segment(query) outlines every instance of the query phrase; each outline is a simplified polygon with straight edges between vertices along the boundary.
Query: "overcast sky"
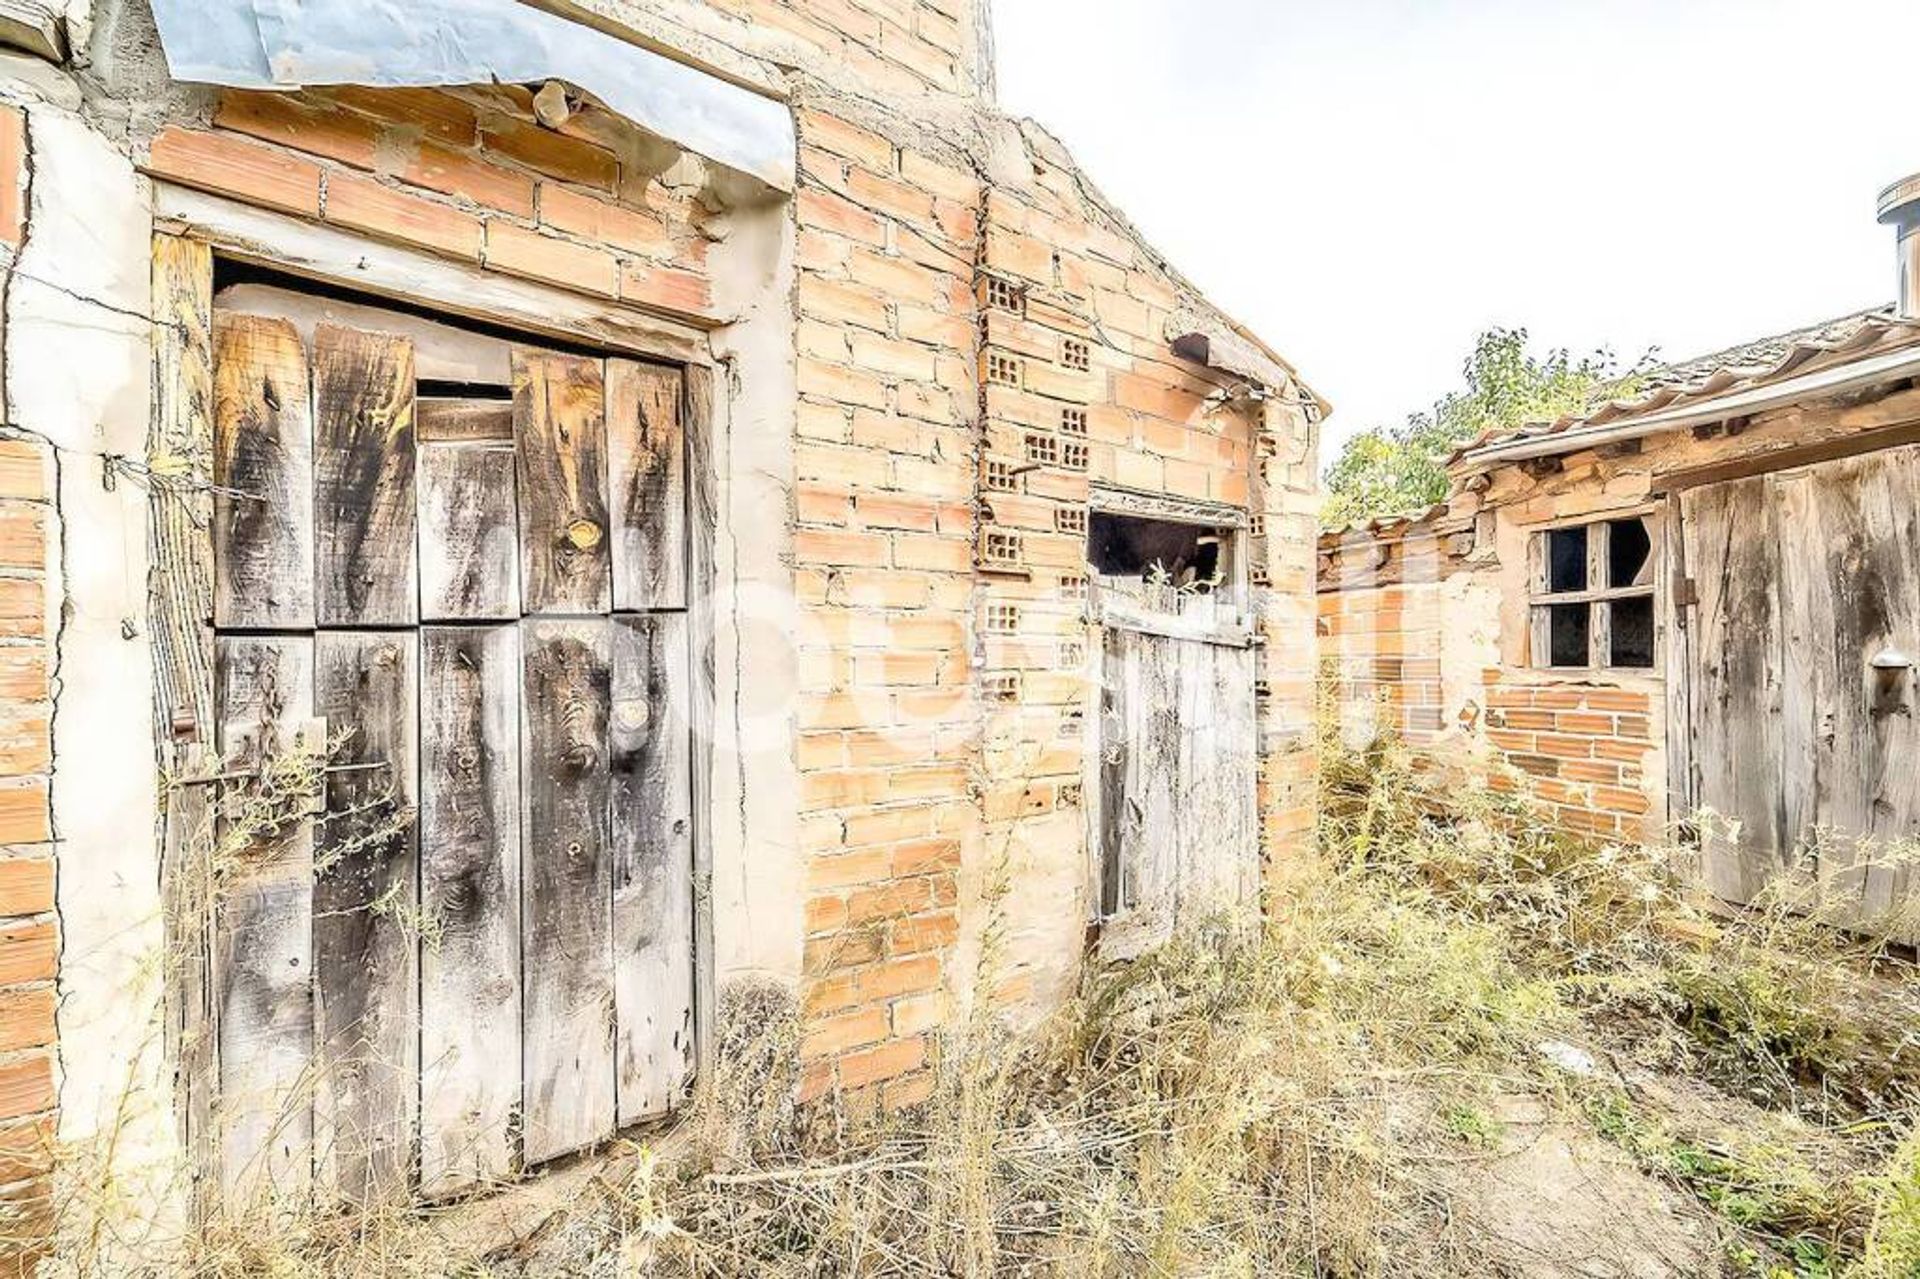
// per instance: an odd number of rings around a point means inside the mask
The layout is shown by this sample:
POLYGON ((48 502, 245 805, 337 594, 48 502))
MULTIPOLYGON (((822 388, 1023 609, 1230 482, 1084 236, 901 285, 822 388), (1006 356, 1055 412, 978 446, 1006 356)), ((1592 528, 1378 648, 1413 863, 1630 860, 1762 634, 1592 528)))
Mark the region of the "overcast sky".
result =
POLYGON ((1876 192, 1920 165, 1920 109, 1912 104, 1920 10, 1917 0, 995 0, 1003 105, 1046 123, 1173 262, 1281 352, 1337 407, 1328 445, 1367 425, 1398 422, 1451 387, 1476 332, 1492 324, 1529 327, 1536 346, 1608 347, 1627 360, 1652 346, 1675 360, 1892 300, 1895 289, 1893 234, 1873 221, 1876 192))

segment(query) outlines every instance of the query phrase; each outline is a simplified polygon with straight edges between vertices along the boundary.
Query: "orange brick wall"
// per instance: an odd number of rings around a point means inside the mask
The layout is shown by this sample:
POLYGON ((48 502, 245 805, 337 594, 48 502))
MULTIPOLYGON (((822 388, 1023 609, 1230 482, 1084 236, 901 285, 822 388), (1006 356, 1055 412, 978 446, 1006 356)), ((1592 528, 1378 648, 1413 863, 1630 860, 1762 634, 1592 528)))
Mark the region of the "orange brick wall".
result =
POLYGON ((1651 809, 1646 768, 1654 747, 1651 697, 1647 692, 1595 686, 1542 685, 1513 682, 1503 670, 1487 671, 1486 737, 1498 761, 1508 767, 1493 774, 1494 787, 1527 796, 1557 824, 1577 833, 1610 838, 1641 838, 1651 809))
MULTIPOLYGON (((54 1015, 59 936, 54 910, 55 871, 48 792, 50 770, 48 592, 50 458, 46 449, 10 429, 0 433, 0 1273, 10 1273, 35 1254, 51 1213, 52 1140, 56 1124, 57 1047, 54 1015)), ((29 222, 26 122, 20 110, 0 106, 0 276, 10 269, 29 222)))
POLYGON ((704 215, 696 183, 675 184, 683 169, 656 178, 624 155, 631 132, 596 108, 581 111, 557 132, 535 122, 529 94, 515 86, 476 90, 356 89, 295 94, 222 92, 208 126, 170 125, 152 139, 145 168, 157 176, 525 279, 655 309, 697 316, 712 312, 704 215))
POLYGON ((1482 567, 1473 561, 1478 542, 1474 529, 1445 519, 1383 521, 1367 527, 1328 533, 1318 538, 1317 613, 1321 676, 1329 710, 1342 717, 1351 734, 1364 730, 1389 729, 1415 745, 1430 745, 1463 722, 1470 726, 1478 707, 1449 706, 1443 684, 1442 653, 1446 627, 1459 627, 1465 619, 1449 614, 1441 580, 1482 567))
POLYGON ((1526 611, 1503 606, 1500 594, 1511 582, 1473 522, 1441 515, 1322 536, 1318 603, 1322 691, 1328 711, 1339 717, 1349 743, 1381 731, 1392 731, 1440 766, 1455 767, 1470 759, 1494 789, 1523 797, 1546 819, 1571 833, 1602 838, 1657 839, 1664 819, 1657 697, 1646 676, 1554 673, 1509 664, 1511 652, 1525 652, 1525 637, 1508 633, 1526 611), (1487 635, 1489 662, 1449 681, 1448 661, 1459 662, 1460 637, 1479 628, 1487 635), (1476 600, 1454 588, 1467 579, 1479 583, 1493 598, 1476 600))
POLYGON ((664 14, 760 58, 858 86, 864 96, 912 97, 931 92, 966 95, 977 91, 989 77, 977 24, 982 0, 627 0, 622 7, 664 14))
MULTIPOLYGON (((1003 855, 1029 826, 1056 865, 1083 857, 1081 790, 1096 637, 1083 620, 1087 500, 1094 480, 1274 513, 1253 543, 1258 580, 1303 597, 1313 576, 1311 423, 1291 409, 1274 416, 1216 395, 1235 380, 1171 356, 1166 329, 1185 288, 1095 199, 1050 138, 1028 135, 1030 187, 984 183, 981 163, 960 152, 934 153, 921 132, 814 106, 799 112, 797 580, 806 616, 800 744, 809 874, 804 1095, 864 1092, 892 1105, 925 1095, 939 1022, 954 995, 1045 1003, 1036 969, 1072 973, 1087 904, 1069 895, 1043 903, 1068 940, 1037 957, 1016 947, 984 974, 967 963, 965 936, 997 908, 964 892, 989 892, 1003 855), (988 537, 1018 539, 1005 557, 989 556, 988 537)), ((1262 796, 1273 841, 1298 840, 1311 827, 1310 628, 1270 647, 1275 733, 1262 796)))
POLYGON ((1445 726, 1439 651, 1442 623, 1440 594, 1434 584, 1399 584, 1384 587, 1326 591, 1317 596, 1323 675, 1329 682, 1332 710, 1351 725, 1391 730, 1415 746, 1434 743, 1445 726))
POLYGON ((960 936, 961 871, 975 837, 976 813, 969 784, 981 737, 971 686, 974 528, 975 262, 979 249, 980 182, 964 155, 931 156, 901 149, 879 133, 819 109, 799 111, 801 184, 795 200, 798 227, 798 407, 796 451, 796 589, 803 612, 798 745, 808 894, 805 906, 803 1097, 842 1089, 900 1105, 923 1098, 955 974, 950 963, 960 936))

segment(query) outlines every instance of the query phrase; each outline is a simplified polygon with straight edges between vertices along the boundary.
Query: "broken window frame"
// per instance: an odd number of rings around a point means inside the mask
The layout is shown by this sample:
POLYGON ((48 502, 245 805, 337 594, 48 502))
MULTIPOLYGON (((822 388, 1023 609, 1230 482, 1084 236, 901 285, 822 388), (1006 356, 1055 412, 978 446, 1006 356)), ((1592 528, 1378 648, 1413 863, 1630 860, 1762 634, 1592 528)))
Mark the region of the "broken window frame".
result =
POLYGON ((1664 658, 1663 620, 1656 584, 1663 528, 1654 507, 1640 507, 1560 522, 1535 529, 1529 536, 1528 665, 1535 669, 1559 674, 1605 672, 1658 675, 1664 658), (1652 634, 1648 661, 1641 665, 1614 661, 1612 638, 1613 611, 1618 604, 1645 599, 1651 612, 1652 634), (1633 584, 1619 587, 1610 586, 1610 559, 1614 526, 1638 520, 1646 532, 1648 548, 1645 562, 1633 584), (1553 590, 1551 537, 1576 530, 1584 530, 1586 545, 1584 588, 1571 590, 1553 590), (1576 609, 1586 609, 1586 661, 1577 664, 1553 662, 1553 624, 1556 616, 1576 609))
POLYGON ((1096 585, 1096 594, 1115 594, 1144 603, 1140 577, 1130 574, 1114 575, 1103 573, 1094 561, 1093 544, 1103 521, 1119 521, 1144 525, 1161 524, 1191 528, 1198 537, 1216 542, 1215 577, 1207 584, 1180 590, 1179 595, 1206 602, 1206 607, 1237 611, 1248 598, 1249 586, 1244 512, 1225 508, 1218 510, 1197 509, 1199 504, 1132 494, 1119 495, 1103 491, 1097 485, 1090 497, 1085 537, 1089 580, 1096 585))

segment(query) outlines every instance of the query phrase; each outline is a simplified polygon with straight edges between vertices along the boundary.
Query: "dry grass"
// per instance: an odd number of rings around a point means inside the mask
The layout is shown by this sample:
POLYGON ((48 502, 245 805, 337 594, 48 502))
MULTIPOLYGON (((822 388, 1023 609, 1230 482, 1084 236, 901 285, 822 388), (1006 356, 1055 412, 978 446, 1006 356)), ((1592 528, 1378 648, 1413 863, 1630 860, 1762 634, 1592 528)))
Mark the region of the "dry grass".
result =
MULTIPOLYGON (((797 1025, 789 995, 772 987, 731 991, 722 1015, 721 1062, 684 1129, 692 1156, 669 1164, 629 1151, 529 1247, 484 1261, 468 1258, 444 1217, 401 1210, 244 1216, 186 1241, 159 1273, 195 1275, 1142 1276, 1362 1276, 1515 1273, 1454 1203, 1462 1183, 1500 1142, 1500 1104, 1517 1096, 1544 1101, 1561 1122, 1614 1147, 1713 1223, 1729 1275, 1913 1279, 1920 1275, 1919 978, 1889 946, 1827 927, 1825 903, 1803 883, 1735 919, 1710 916, 1686 892, 1691 872, 1671 851, 1591 846, 1544 829, 1497 795, 1431 779, 1396 748, 1326 754, 1320 861, 1298 869, 1262 936, 1205 929, 1137 962, 1088 971, 1078 997, 1038 1033, 1011 1036, 983 1004, 943 1042, 936 1096, 913 1114, 790 1110, 797 1025)), ((994 989, 991 928, 980 990, 994 989)))

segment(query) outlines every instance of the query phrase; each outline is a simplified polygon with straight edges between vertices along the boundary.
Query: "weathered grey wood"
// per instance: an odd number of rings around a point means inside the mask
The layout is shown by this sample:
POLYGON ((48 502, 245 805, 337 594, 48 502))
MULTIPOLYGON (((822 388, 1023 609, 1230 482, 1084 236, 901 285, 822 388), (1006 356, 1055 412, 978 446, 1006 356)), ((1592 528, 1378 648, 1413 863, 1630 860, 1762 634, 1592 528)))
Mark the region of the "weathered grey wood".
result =
POLYGON ((417 639, 412 633, 325 632, 316 641, 316 703, 337 746, 326 784, 326 810, 316 851, 313 930, 316 983, 316 1170, 324 1191, 349 1201, 370 1202, 404 1191, 412 1174, 418 1114, 418 952, 421 929, 415 808, 418 772, 418 714, 417 639))
POLYGON ((598 613, 611 607, 610 553, 608 544, 606 411, 602 363, 588 358, 517 348, 514 353, 514 407, 518 465, 523 607, 525 613, 598 613))
POLYGON ((714 957, 713 891, 714 805, 712 774, 715 733, 715 555, 718 520, 718 471, 716 441, 720 422, 725 419, 723 394, 708 366, 689 365, 685 370, 683 424, 686 441, 689 511, 688 643, 692 659, 692 678, 689 691, 693 757, 691 768, 694 883, 694 967, 696 1058, 699 1072, 710 1072, 716 1033, 716 980, 714 957))
MULTIPOLYGON (((1874 842, 1874 855, 1866 886, 1866 923, 1880 928, 1898 912, 1907 912, 1895 935, 1907 945, 1920 943, 1920 923, 1911 918, 1914 891, 1919 888, 1911 861, 1911 846, 1920 828, 1920 665, 1897 672, 1869 671, 1866 703, 1871 726, 1873 791, 1869 797, 1862 829, 1874 842), (1906 862, 1897 857, 1901 843, 1908 845, 1906 862)), ((1862 500, 1861 556, 1867 580, 1878 582, 1878 591, 1860 612, 1858 660, 1868 668, 1883 651, 1894 648, 1920 663, 1920 449, 1910 447, 1847 465, 1877 471, 1862 500)))
MULTIPOLYGON (((215 771, 215 755, 212 508, 213 440, 212 255, 207 245, 165 234, 155 236, 152 253, 152 300, 158 323, 154 327, 154 407, 147 448, 149 474, 149 505, 149 631, 153 652, 156 761, 163 776, 176 780, 215 771)), ((217 1025, 210 984, 215 897, 211 787, 174 784, 162 791, 161 879, 166 942, 166 1048, 178 1080, 174 1097, 179 1138, 193 1173, 190 1214, 196 1222, 209 1217, 220 1182, 213 1107, 217 1084, 217 1025)))
POLYGON ((1110 629, 1103 631, 1103 669, 1100 718, 1096 738, 1099 753, 1100 833, 1099 911, 1102 919, 1117 916, 1124 907, 1122 850, 1128 746, 1122 696, 1131 631, 1110 629))
POLYGON ((314 338, 315 541, 318 622, 322 627, 410 626, 418 622, 413 352, 407 339, 320 324, 314 338))
POLYGON ((1105 634, 1105 666, 1100 735, 1100 816, 1102 907, 1110 922, 1102 944, 1111 956, 1126 955, 1164 940, 1175 928, 1199 924, 1226 911, 1250 919, 1260 897, 1256 786, 1257 726, 1254 699, 1255 653, 1250 649, 1162 635, 1131 627, 1110 627, 1105 634))
MULTIPOLYGON (((1819 792, 1835 780, 1828 766, 1834 742, 1823 739, 1822 719, 1829 719, 1834 700, 1833 670, 1835 610, 1824 556, 1816 554, 1779 563, 1776 570, 1779 688, 1763 713, 1772 716, 1768 740, 1777 744, 1777 757, 1771 761, 1782 865, 1758 864, 1749 873, 1763 884, 1791 861, 1808 867, 1806 856, 1826 805, 1819 792), (1802 558, 1815 560, 1814 571, 1802 571, 1802 558)), ((1805 471, 1757 479, 1777 528, 1799 530, 1810 546, 1820 546, 1815 488, 1805 471)), ((1858 745, 1850 742, 1844 749, 1852 755, 1858 745)))
POLYGON ((214 316, 215 442, 213 541, 215 549, 214 620, 222 628, 309 630, 314 625, 313 442, 310 381, 306 352, 296 331, 285 321, 222 313, 214 316))
POLYGON ((1694 750, 1702 807, 1713 814, 1702 833, 1702 854, 1708 889, 1729 902, 1751 902, 1792 847, 1783 847, 1780 774, 1780 720, 1776 701, 1780 677, 1780 626, 1777 578, 1779 560, 1777 512, 1762 478, 1688 492, 1684 497, 1685 556, 1699 597, 1696 616, 1693 681, 1694 750))
MULTIPOLYGON (((1706 844, 1708 887, 1729 901, 1750 902, 1782 871, 1793 868, 1800 889, 1816 874, 1829 918, 1881 930, 1911 893, 1910 872, 1890 854, 1920 828, 1920 772, 1912 764, 1920 744, 1913 671, 1877 673, 1873 658, 1889 648, 1909 651, 1920 624, 1920 582, 1913 551, 1920 543, 1920 450, 1906 447, 1690 489, 1681 494, 1688 571, 1699 601, 1690 678, 1691 745, 1702 805, 1739 822, 1740 846, 1710 838, 1706 844), (1790 532, 1795 550, 1783 554, 1778 539, 1790 532)), ((1911 941, 1915 929, 1895 926, 1895 936, 1911 941)))
POLYGON ((611 811, 614 963, 618 1113, 622 1127, 665 1114, 681 1104, 696 1060, 693 1015, 694 920, 689 628, 684 613, 617 617, 614 628, 611 748, 611 811))
POLYGON ((524 1154, 530 1166, 582 1148, 610 1135, 616 1121, 608 747, 612 621, 531 619, 523 623, 523 772, 524 1154))
POLYGON ((1663 644, 1664 663, 1662 669, 1666 709, 1667 778, 1666 817, 1669 824, 1687 823, 1690 831, 1697 803, 1692 704, 1695 656, 1694 635, 1697 624, 1697 607, 1688 585, 1691 569, 1687 557, 1680 497, 1669 496, 1662 524, 1666 534, 1657 539, 1663 568, 1659 579, 1669 584, 1665 604, 1668 628, 1663 644))
POLYGON ((416 404, 417 434, 422 443, 497 443, 510 445, 514 438, 514 411, 511 401, 486 399, 422 398, 416 404))
POLYGON ((519 1169, 514 1127, 521 1100, 520 907, 520 663, 518 626, 428 628, 422 631, 421 892, 427 939, 421 956, 422 1189, 431 1196, 509 1177, 519 1169))
MULTIPOLYGON (((1812 553, 1793 557, 1784 569, 1791 597, 1807 600, 1817 721, 1813 727, 1816 784, 1800 806, 1808 829, 1821 831, 1819 873, 1825 887, 1857 911, 1857 923, 1876 930, 1887 926, 1910 892, 1910 868, 1899 862, 1899 845, 1920 833, 1920 729, 1915 725, 1915 671, 1876 671, 1873 658, 1891 648, 1913 656, 1920 630, 1920 569, 1914 562, 1920 543, 1920 452, 1910 448, 1834 461, 1775 481, 1804 491, 1806 516, 1801 528, 1812 553)), ((1913 937, 1913 925, 1894 926, 1902 941, 1913 937)), ((1791 684, 1787 706, 1795 708, 1791 684)))
POLYGON ((606 397, 611 468, 612 585, 614 609, 625 611, 680 609, 686 605, 687 548, 687 508, 685 438, 681 420, 685 379, 680 369, 613 359, 607 363, 606 397))
MULTIPOLYGON (((216 306, 237 312, 290 319, 310 344, 316 327, 325 324, 407 337, 412 343, 418 380, 495 387, 504 391, 510 387, 510 344, 500 337, 430 318, 416 310, 400 310, 348 300, 338 293, 307 291, 251 280, 224 285, 216 296, 216 306)), ((416 412, 417 435, 423 440, 428 438, 422 401, 416 412)), ((494 402, 503 410, 511 408, 505 397, 494 402)))
POLYGON ((1249 514, 1245 508, 1229 504, 1121 488, 1097 482, 1091 488, 1088 500, 1089 508, 1093 511, 1216 528, 1243 529, 1249 525, 1249 514))
POLYGON ((425 444, 420 447, 418 466, 421 612, 426 621, 508 620, 519 616, 520 588, 520 556, 515 499, 515 455, 511 446, 425 444))
POLYGON ((64 62, 67 55, 66 20, 54 7, 40 0, 0 0, 0 43, 19 49, 56 64, 64 62))
POLYGON ((1212 760, 1211 783, 1194 812, 1210 815, 1209 819, 1192 825, 1210 870, 1207 880, 1212 898, 1201 907, 1215 911, 1238 911, 1243 918, 1253 918, 1260 900, 1260 868, 1257 787, 1258 732, 1255 693, 1256 655, 1252 652, 1215 647, 1212 651, 1211 685, 1202 692, 1210 718, 1210 740, 1200 758, 1212 760))
MULTIPOLYGON (((213 1000, 218 1018, 220 1180, 231 1208, 269 1197, 301 1198, 311 1185, 313 1106, 310 1081, 314 1044, 312 933, 314 834, 312 821, 286 802, 267 806, 266 820, 236 828, 240 814, 257 808, 258 787, 245 778, 222 786, 219 868, 223 886, 212 955, 213 1000)), ((255 775, 267 760, 305 751, 317 760, 325 748, 312 725, 314 642, 305 636, 222 636, 217 642, 215 709, 219 724, 220 772, 255 775)))
POLYGON ((1792 445, 1709 465, 1654 476, 1656 490, 1676 495, 1683 490, 1786 469, 1814 465, 1847 457, 1920 443, 1920 423, 1913 420, 1920 407, 1920 392, 1910 390, 1841 411, 1835 420, 1826 409, 1814 410, 1822 415, 1822 425, 1830 428, 1835 423, 1847 429, 1845 434, 1803 445, 1792 445))
POLYGON ((1210 597, 1187 597, 1195 602, 1190 615, 1165 612, 1143 606, 1112 593, 1103 595, 1100 616, 1103 624, 1111 628, 1122 628, 1173 639, 1191 639, 1208 644, 1247 648, 1253 646, 1252 628, 1236 618, 1226 621, 1218 620, 1210 597))
POLYGON ((1128 706, 1130 743, 1126 789, 1130 808, 1122 859, 1132 867, 1133 907, 1143 921, 1151 921, 1156 940, 1163 940, 1176 924, 1179 863, 1182 857, 1179 796, 1183 781, 1180 759, 1181 690, 1178 667, 1169 659, 1175 641, 1143 634, 1137 641, 1137 659, 1129 665, 1130 684, 1125 691, 1128 706))

